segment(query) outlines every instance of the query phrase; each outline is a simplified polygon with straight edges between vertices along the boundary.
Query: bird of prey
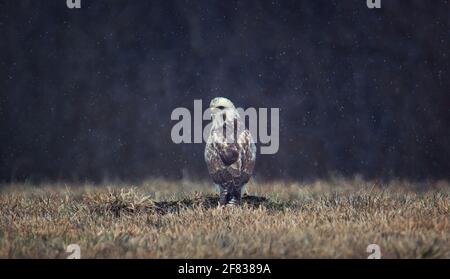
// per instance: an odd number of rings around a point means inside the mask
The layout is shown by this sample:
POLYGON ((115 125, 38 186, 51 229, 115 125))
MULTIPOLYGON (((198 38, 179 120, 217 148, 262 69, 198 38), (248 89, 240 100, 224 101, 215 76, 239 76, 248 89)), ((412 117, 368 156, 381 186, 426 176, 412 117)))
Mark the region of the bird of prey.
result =
POLYGON ((211 130, 205 148, 205 159, 209 173, 214 183, 219 187, 220 193, 219 203, 222 205, 236 205, 240 203, 243 190, 252 175, 255 163, 256 155, 256 147, 250 132, 246 130, 234 105, 229 99, 222 97, 217 97, 211 101, 210 106, 212 121, 211 130))

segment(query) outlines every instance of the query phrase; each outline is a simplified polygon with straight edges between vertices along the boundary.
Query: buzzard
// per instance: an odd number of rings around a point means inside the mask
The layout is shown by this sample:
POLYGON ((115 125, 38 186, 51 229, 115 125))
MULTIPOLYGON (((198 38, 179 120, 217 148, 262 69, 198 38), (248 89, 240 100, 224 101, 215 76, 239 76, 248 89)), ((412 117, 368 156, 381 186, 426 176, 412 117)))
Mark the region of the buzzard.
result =
POLYGON ((249 131, 245 130, 244 123, 241 122, 239 114, 232 102, 228 98, 218 97, 212 100, 210 104, 212 123, 210 134, 206 143, 205 152, 205 159, 209 173, 214 183, 219 187, 220 193, 220 197, 219 201, 221 205, 235 205, 240 203, 242 194, 244 187, 252 175, 255 163, 256 155, 256 147, 252 137, 249 131))

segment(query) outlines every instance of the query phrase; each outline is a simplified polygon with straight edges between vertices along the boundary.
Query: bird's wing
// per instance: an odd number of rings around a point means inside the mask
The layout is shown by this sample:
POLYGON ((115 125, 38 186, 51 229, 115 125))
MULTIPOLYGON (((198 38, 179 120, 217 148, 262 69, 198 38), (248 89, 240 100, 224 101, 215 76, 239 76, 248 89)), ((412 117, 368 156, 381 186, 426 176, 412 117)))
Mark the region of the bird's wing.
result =
POLYGON ((241 162, 242 160, 241 169, 241 183, 244 184, 248 182, 253 173, 254 168, 256 159, 256 146, 254 142, 251 134, 248 130, 244 130, 240 135, 238 141, 241 151, 241 162))
MULTIPOLYGON (((221 144, 217 142, 217 138, 212 134, 208 140, 205 150, 205 161, 207 165, 208 171, 215 184, 222 185, 232 182, 233 178, 231 174, 227 171, 227 167, 224 162, 222 158, 228 154, 222 155, 220 154, 225 153, 225 147, 221 144)), ((228 160, 232 160, 232 155, 227 155, 230 157, 224 159, 228 160)))

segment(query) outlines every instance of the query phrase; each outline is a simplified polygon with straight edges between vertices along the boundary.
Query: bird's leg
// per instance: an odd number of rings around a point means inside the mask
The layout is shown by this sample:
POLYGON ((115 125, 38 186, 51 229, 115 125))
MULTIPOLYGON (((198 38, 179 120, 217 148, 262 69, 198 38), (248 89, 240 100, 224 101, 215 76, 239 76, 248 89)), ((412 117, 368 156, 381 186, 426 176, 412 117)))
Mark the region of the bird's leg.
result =
POLYGON ((228 189, 225 187, 220 187, 220 191, 219 202, 220 205, 226 205, 228 202, 229 196, 228 189))
POLYGON ((228 204, 229 205, 231 206, 238 205, 241 203, 241 189, 238 187, 234 187, 230 195, 231 196, 229 201, 228 204))

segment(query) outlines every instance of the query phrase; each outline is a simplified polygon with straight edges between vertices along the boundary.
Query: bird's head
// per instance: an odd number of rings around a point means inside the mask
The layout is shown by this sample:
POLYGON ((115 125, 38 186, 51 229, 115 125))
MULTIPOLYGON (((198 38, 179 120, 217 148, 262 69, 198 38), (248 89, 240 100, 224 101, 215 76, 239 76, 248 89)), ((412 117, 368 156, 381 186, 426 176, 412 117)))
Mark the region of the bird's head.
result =
POLYGON ((227 121, 231 121, 239 117, 239 115, 234 105, 229 99, 222 97, 217 97, 211 100, 210 107, 211 115, 214 123, 218 124, 217 125, 221 126, 227 121))

